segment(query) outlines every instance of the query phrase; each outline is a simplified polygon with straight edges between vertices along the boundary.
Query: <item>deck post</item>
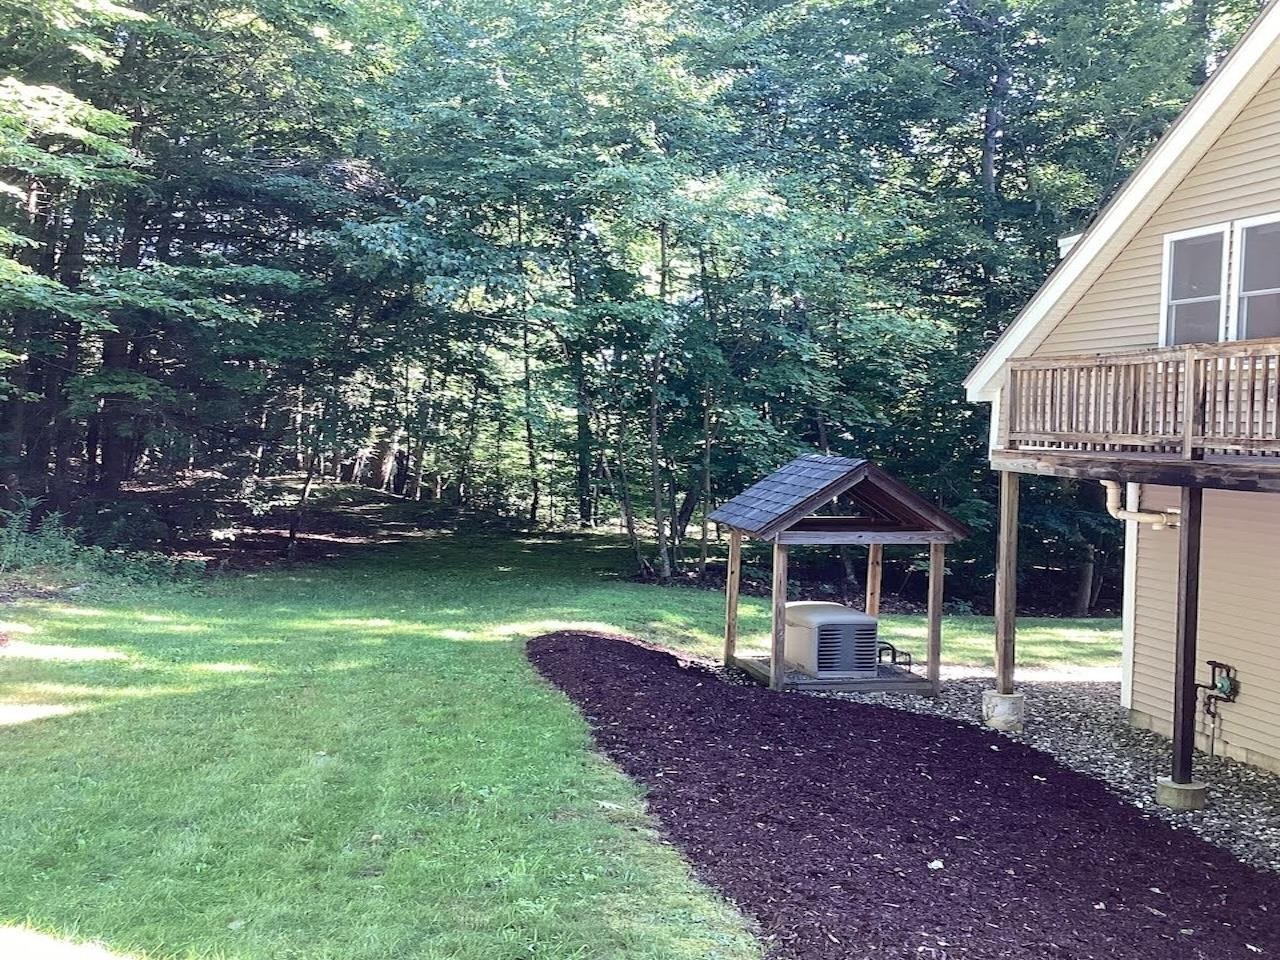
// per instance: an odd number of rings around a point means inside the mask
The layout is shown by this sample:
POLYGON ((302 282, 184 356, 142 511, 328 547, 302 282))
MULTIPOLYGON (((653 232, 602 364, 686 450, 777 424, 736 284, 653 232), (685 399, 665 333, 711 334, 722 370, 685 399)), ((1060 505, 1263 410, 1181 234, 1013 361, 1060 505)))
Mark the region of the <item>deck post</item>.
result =
POLYGON ((770 689, 781 691, 784 687, 786 673, 785 654, 786 612, 788 573, 788 545, 776 542, 773 547, 772 578, 772 626, 770 669, 770 689))
POLYGON ((983 693, 983 720, 994 729, 1019 731, 1023 728, 1024 700, 1014 689, 1019 478, 1016 472, 1000 471, 1000 484, 997 556, 995 576, 995 648, 996 690, 983 693))
POLYGON ((738 628, 738 616, 741 563, 741 551, 742 535, 737 529, 730 530, 726 579, 726 615, 724 635, 724 663, 727 668, 733 666, 738 628))
POLYGON ((999 485, 999 517, 996 572, 995 577, 995 632, 997 693, 1005 695, 1014 693, 1014 678, 1016 631, 1016 611, 1019 491, 1019 475, 1011 471, 1001 471, 999 485))
POLYGON ((1197 698, 1195 679, 1197 648, 1203 488, 1187 486, 1182 488, 1179 528, 1178 580, 1175 621, 1175 663, 1172 767, 1170 778, 1160 780, 1157 785, 1157 802, 1178 809, 1199 809, 1205 805, 1205 786, 1193 781, 1193 763, 1197 698))
POLYGON ((930 695, 936 697, 940 691, 940 673, 945 562, 945 545, 941 543, 931 543, 929 547, 927 654, 926 659, 926 674, 930 687, 930 695))
POLYGON ((878 616, 879 612, 882 578, 883 544, 878 543, 869 544, 866 574, 866 596, 864 608, 864 612, 871 616, 878 616))

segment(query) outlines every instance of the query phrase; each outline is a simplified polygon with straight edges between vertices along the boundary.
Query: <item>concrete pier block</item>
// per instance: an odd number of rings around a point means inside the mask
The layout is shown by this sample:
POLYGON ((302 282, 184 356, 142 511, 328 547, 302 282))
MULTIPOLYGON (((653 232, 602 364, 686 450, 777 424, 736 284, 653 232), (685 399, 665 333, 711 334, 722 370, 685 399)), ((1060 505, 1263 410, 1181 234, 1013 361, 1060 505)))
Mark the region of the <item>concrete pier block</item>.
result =
POLYGON ((1156 803, 1177 811, 1198 810, 1205 808, 1207 797, 1207 788, 1205 784, 1197 782, 1183 784, 1174 782, 1170 777, 1158 778, 1156 789, 1156 803))
POLYGON ((1025 710, 1025 697, 1022 693, 1003 694, 990 690, 983 692, 982 709, 983 722, 991 728, 1007 732, 1021 732, 1024 726, 1025 710))

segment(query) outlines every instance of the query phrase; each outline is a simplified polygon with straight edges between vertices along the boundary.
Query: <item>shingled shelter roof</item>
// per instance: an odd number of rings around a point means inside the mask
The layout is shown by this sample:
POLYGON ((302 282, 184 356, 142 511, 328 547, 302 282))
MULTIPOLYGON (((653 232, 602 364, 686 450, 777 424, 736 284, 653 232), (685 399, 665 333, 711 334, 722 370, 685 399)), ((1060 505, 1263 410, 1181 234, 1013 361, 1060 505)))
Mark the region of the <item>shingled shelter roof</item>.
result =
POLYGON ((968 529, 868 460, 807 454, 791 461, 712 512, 709 519, 755 538, 769 539, 789 531, 818 534, 857 536, 860 542, 873 542, 883 535, 882 542, 944 542, 967 537, 968 529), (817 511, 843 495, 853 511, 852 515, 815 516, 817 511))

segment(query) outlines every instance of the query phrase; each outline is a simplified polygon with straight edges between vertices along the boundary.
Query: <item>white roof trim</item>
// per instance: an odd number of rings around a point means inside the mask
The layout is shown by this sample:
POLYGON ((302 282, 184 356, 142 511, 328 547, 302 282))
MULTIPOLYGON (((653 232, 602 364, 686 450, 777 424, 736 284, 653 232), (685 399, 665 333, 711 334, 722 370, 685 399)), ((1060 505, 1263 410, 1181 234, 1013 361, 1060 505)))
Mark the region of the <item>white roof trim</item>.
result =
POLYGON ((1050 331, 1037 329, 1053 307, 1065 300, 1076 301, 1086 288, 1083 277, 1090 283, 1123 249, 1148 218, 1280 66, 1280 0, 1271 0, 1239 43, 1091 225, 1016 318, 972 370, 964 382, 969 400, 991 400, 1004 364, 1021 349, 1035 347, 1050 331))

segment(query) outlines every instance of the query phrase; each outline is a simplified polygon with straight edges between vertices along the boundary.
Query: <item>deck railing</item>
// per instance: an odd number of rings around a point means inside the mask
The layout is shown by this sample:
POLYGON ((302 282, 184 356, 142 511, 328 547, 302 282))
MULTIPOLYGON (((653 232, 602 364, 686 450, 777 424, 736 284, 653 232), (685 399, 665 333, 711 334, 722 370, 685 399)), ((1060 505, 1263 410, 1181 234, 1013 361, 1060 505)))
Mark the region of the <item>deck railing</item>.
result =
POLYGON ((1214 344, 1199 344, 1122 353, 1029 358, 1011 361, 1007 400, 1008 418, 1005 434, 1008 448, 1098 452, 1142 452, 1197 460, 1206 455, 1280 455, 1280 342, 1279 338, 1214 344))

